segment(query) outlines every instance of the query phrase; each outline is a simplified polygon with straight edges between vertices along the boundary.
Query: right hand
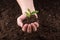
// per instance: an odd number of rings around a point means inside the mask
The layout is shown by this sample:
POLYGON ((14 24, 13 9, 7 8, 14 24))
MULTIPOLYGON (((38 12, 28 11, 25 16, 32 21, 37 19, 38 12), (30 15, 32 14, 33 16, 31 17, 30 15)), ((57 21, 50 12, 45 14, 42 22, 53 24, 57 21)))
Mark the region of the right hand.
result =
MULTIPOLYGON (((30 24, 27 24, 27 23, 23 25, 23 21, 26 17, 26 15, 22 15, 17 18, 17 21, 18 27, 19 25, 22 29, 22 31, 30 33, 32 32, 32 27, 34 31, 37 31, 38 26, 39 28, 39 23, 38 22, 34 22, 30 24)), ((37 17, 36 14, 35 16, 37 17)))

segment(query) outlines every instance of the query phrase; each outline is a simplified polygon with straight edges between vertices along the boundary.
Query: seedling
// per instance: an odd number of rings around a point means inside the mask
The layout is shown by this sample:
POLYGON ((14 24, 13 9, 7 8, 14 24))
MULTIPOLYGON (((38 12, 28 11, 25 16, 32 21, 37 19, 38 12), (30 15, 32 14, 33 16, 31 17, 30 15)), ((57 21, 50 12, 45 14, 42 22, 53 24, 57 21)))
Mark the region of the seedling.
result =
POLYGON ((33 15, 38 13, 38 11, 33 11, 31 12, 29 8, 26 12, 26 16, 29 18, 33 15))

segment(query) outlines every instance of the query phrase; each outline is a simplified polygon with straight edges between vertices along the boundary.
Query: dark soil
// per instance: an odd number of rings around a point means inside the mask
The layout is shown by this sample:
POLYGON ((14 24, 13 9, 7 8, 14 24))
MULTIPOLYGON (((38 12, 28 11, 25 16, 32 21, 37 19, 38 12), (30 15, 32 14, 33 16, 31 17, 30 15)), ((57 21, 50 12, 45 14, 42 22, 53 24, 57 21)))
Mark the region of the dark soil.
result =
MULTIPOLYGON (((31 15, 30 18, 28 17, 24 20, 23 21, 24 24, 27 24, 25 23, 30 24, 36 22, 40 23, 39 22, 39 21, 38 17, 37 19, 35 15, 31 15)), ((32 27, 32 32, 34 32, 33 28, 32 27)))
POLYGON ((38 28, 37 32, 34 32, 30 34, 26 33, 25 34, 17 24, 16 22, 18 15, 19 17, 22 13, 21 14, 21 10, 19 6, 16 1, 17 0, 0 0, 0 40, 60 40, 60 0, 34 0, 34 2, 36 10, 39 10, 39 15, 38 13, 40 27, 38 28))
POLYGON ((28 17, 24 20, 23 21, 24 25, 25 23, 29 24, 34 22, 38 22, 39 21, 38 18, 37 19, 35 15, 31 15, 33 16, 30 16, 30 18, 28 17))

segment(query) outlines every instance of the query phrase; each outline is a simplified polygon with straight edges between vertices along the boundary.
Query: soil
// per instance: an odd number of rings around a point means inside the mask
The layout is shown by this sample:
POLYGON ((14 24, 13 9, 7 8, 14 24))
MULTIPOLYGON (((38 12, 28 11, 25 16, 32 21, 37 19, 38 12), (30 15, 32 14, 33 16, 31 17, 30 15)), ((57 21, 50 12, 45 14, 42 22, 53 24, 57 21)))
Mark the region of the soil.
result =
POLYGON ((39 20, 39 25, 40 25, 37 31, 30 34, 28 33, 24 33, 21 29, 17 24, 16 21, 17 21, 17 17, 19 17, 22 13, 21 14, 21 9, 16 1, 17 0, 0 0, 0 40, 60 40, 60 0, 34 0, 34 2, 36 10, 39 10, 38 16, 39 20))
MULTIPOLYGON (((24 20, 23 21, 24 24, 27 24, 25 23, 30 24, 36 22, 40 23, 39 22, 39 21, 38 17, 37 19, 35 15, 31 15, 30 18, 28 17, 24 20)), ((32 27, 32 32, 34 32, 33 28, 32 27)))
POLYGON ((24 20, 23 21, 24 25, 25 23, 29 24, 34 22, 38 22, 39 21, 38 18, 37 19, 35 15, 31 15, 33 16, 30 16, 30 18, 28 17, 24 20))

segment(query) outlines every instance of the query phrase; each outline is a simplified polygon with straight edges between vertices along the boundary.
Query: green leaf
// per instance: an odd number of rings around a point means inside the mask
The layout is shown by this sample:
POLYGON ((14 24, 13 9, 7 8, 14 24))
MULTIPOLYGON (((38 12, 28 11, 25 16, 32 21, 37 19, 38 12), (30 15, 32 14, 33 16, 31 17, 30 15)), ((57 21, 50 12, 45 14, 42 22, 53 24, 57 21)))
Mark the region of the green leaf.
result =
POLYGON ((29 8, 26 12, 26 16, 29 17, 31 16, 31 12, 29 8))
POLYGON ((30 14, 33 15, 35 14, 38 13, 38 11, 34 11, 30 14))
POLYGON ((30 17, 30 13, 28 12, 26 12, 26 16, 29 17, 30 17))
POLYGON ((29 8, 25 13, 26 13, 26 16, 30 18, 30 16, 35 14, 39 12, 37 11, 35 11, 31 12, 29 8))
POLYGON ((28 12, 31 13, 30 9, 28 9, 28 12))

